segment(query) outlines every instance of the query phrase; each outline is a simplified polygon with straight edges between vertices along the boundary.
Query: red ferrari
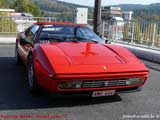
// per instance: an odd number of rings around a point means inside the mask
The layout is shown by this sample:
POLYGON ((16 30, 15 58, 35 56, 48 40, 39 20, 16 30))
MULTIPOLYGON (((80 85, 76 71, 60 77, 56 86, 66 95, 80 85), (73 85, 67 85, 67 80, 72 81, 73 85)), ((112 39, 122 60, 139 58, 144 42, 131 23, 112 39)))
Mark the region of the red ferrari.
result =
POLYGON ((123 90, 123 91, 137 89, 145 84, 148 77, 149 72, 143 63, 130 52, 126 49, 122 47, 115 45, 106 43, 89 28, 85 25, 76 24, 72 23, 50 22, 37 22, 30 27, 25 31, 18 34, 16 41, 16 60, 17 64, 24 63, 28 70, 27 76, 30 90, 34 93, 39 87, 44 88, 53 93, 60 95, 74 95, 87 94, 93 97, 105 96, 109 96, 113 95, 117 92, 123 90))

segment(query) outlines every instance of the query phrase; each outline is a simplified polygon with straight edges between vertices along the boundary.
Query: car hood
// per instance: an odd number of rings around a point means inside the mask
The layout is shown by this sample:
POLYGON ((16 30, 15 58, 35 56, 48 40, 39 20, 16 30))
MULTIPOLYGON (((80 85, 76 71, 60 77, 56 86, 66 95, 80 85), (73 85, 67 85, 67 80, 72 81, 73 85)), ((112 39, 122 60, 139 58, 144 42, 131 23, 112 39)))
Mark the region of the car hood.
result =
POLYGON ((62 64, 87 65, 91 65, 108 64, 117 64, 124 63, 125 61, 120 55, 115 52, 109 47, 102 45, 104 44, 90 43, 85 43, 87 42, 81 43, 75 43, 69 42, 71 43, 62 43, 50 44, 43 46, 44 50, 45 50, 47 55, 49 58, 50 59, 54 61, 56 58, 59 59, 61 59, 60 58, 64 60, 64 59, 68 61, 68 63, 64 62, 60 62, 61 60, 58 62, 53 63, 56 64, 62 64))
POLYGON ((112 72, 118 71, 122 72, 129 71, 134 71, 147 70, 143 63, 138 59, 130 52, 126 49, 116 45, 108 44, 100 44, 92 42, 63 42, 59 43, 55 43, 41 44, 41 48, 42 48, 48 60, 56 73, 75 73, 73 72, 79 73, 83 73, 83 72, 87 73, 100 72, 104 72, 107 67, 107 71, 112 72))

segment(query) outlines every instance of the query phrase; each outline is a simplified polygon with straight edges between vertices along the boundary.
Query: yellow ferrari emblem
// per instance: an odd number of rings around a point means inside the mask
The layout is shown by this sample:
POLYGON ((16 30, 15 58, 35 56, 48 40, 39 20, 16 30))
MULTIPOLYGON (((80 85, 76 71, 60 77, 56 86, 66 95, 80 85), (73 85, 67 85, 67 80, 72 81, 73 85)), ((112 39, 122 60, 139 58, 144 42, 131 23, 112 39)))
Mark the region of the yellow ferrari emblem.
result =
POLYGON ((104 68, 102 69, 107 70, 107 67, 105 66, 102 67, 104 68))

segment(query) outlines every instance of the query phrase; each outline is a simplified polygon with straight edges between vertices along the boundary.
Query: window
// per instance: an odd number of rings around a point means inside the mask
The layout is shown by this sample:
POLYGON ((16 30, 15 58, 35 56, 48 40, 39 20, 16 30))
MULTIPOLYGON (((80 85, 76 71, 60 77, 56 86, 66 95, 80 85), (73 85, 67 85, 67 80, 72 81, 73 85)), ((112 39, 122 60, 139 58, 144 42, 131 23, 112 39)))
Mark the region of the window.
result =
POLYGON ((92 30, 87 27, 81 27, 77 28, 76 32, 76 36, 83 38, 85 38, 89 40, 99 41, 99 42, 103 41, 100 37, 95 34, 92 30))
POLYGON ((39 25, 35 25, 34 28, 33 26, 31 30, 34 35, 35 35, 39 28, 39 25))
POLYGON ((32 44, 34 42, 35 36, 39 28, 39 25, 35 25, 31 27, 25 32, 25 33, 27 40, 29 40, 32 44))
POLYGON ((74 28, 75 28, 74 26, 66 25, 44 25, 40 34, 39 39, 41 42, 46 41, 57 41, 55 42, 60 41, 65 41, 64 37, 65 38, 67 36, 74 36, 74 28))
POLYGON ((62 36, 69 35, 74 35, 74 27, 73 26, 61 25, 45 25, 42 30, 42 34, 45 33, 57 36, 58 35, 64 35, 62 36))
POLYGON ((103 40, 100 37, 95 34, 92 30, 87 27, 83 26, 79 26, 65 25, 44 25, 40 33, 39 38, 38 38, 40 42, 44 43, 53 42, 69 42, 73 41, 82 42, 101 42, 102 44, 103 40))

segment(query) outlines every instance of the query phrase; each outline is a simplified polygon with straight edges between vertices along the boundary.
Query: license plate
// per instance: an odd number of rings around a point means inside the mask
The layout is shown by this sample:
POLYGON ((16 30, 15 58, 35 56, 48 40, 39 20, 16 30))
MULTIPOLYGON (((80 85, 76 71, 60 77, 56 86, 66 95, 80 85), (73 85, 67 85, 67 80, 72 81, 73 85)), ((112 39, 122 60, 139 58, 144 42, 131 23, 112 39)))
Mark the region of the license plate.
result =
POLYGON ((115 90, 107 90, 105 91, 94 91, 92 95, 92 97, 96 97, 107 96, 113 96, 115 94, 115 90))

